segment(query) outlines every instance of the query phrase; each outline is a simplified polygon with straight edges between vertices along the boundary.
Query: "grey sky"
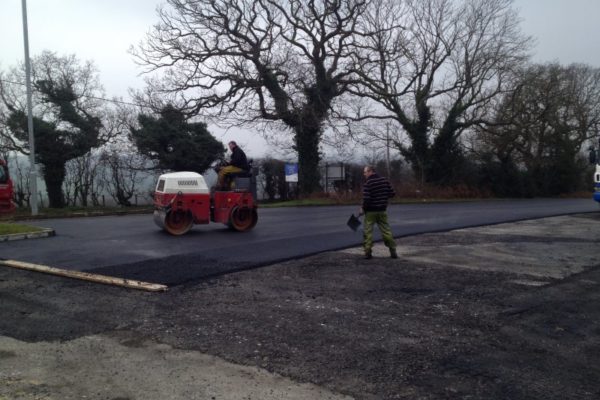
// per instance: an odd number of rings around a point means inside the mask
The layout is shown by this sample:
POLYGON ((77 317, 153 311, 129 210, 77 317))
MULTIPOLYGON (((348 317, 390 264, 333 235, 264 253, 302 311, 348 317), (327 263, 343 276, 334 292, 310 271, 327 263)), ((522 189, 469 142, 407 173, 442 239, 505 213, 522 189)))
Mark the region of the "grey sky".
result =
POLYGON ((536 37, 537 41, 534 56, 534 61, 539 62, 557 61, 564 64, 568 64, 576 62, 588 64, 600 68, 600 0, 514 0, 514 6, 519 10, 522 21, 521 25, 524 33, 536 37))
MULTIPOLYGON (((30 54, 35 55, 46 49, 62 54, 76 54, 80 60, 93 60, 100 71, 100 78, 108 96, 122 96, 127 100, 127 87, 142 87, 142 80, 138 75, 140 71, 127 51, 130 46, 138 43, 156 20, 155 8, 162 0, 27 0, 28 11, 30 54)), ((520 12, 523 32, 537 38, 537 45, 534 51, 534 61, 539 62, 557 61, 564 64, 580 62, 600 68, 600 0, 515 0, 514 5, 520 12)), ((23 61, 23 50, 21 0, 0 0, 0 69, 5 69, 23 61)), ((248 138, 247 142, 255 152, 260 152, 264 145, 258 140, 248 138)), ((221 140, 225 141, 235 137, 243 143, 235 132, 221 135, 221 140)))
MULTIPOLYGON (((27 0, 30 54, 35 55, 46 49, 54 51, 60 54, 76 54, 80 60, 93 60, 100 70, 101 80, 109 96, 126 96, 128 86, 140 86, 142 80, 136 76, 139 72, 127 50, 133 44, 139 43, 156 19, 155 9, 161 0, 27 0)), ((21 0, 0 0, 0 35, 3 39, 0 43, 0 68, 3 69, 21 62, 24 56, 21 5, 21 0)))

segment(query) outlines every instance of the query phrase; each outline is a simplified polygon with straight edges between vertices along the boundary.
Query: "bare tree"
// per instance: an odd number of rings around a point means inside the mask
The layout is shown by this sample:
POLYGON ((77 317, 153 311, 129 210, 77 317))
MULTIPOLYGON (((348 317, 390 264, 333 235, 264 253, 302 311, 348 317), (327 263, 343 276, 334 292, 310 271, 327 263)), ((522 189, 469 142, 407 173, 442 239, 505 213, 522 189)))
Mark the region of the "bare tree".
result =
POLYGON ((346 92, 354 79, 351 56, 354 51, 357 36, 364 34, 358 23, 367 6, 368 0, 167 0, 172 9, 161 8, 159 12, 160 21, 149 35, 145 44, 133 51, 139 61, 148 67, 149 72, 165 71, 162 78, 148 79, 148 87, 145 98, 158 109, 162 106, 160 99, 180 105, 190 113, 205 113, 231 123, 252 122, 278 122, 293 132, 294 147, 298 154, 300 181, 303 194, 311 192, 318 187, 319 146, 325 124, 334 101, 346 92))
POLYGON ((138 192, 138 187, 140 183, 139 173, 146 169, 147 159, 133 151, 129 149, 109 147, 102 152, 100 158, 103 168, 104 180, 106 184, 106 189, 118 205, 127 206, 132 206, 131 200, 138 192))
POLYGON ((25 163, 20 161, 18 156, 13 158, 14 162, 11 165, 10 175, 14 185, 14 194, 13 199, 18 207, 29 207, 30 205, 31 194, 30 177, 30 167, 24 165, 25 163))
POLYGON ((83 156, 69 161, 66 165, 66 173, 63 188, 67 205, 80 205, 84 207, 88 206, 93 198, 99 195, 93 192, 98 185, 97 181, 100 174, 99 170, 100 164, 98 154, 90 152, 83 156))
POLYGON ((566 67, 556 64, 546 65, 532 65, 523 70, 519 77, 514 92, 504 98, 497 110, 495 117, 499 123, 482 131, 479 137, 478 150, 483 154, 492 154, 497 162, 516 164, 529 175, 534 194, 557 194, 576 190, 581 176, 585 169, 585 164, 582 160, 582 148, 593 139, 600 137, 600 69, 582 65, 573 65, 566 67))
POLYGON ((365 37, 365 47, 357 56, 356 62, 362 82, 353 89, 354 94, 374 100, 383 107, 383 111, 362 113, 362 118, 393 118, 402 126, 409 139, 408 146, 397 140, 396 144, 413 169, 418 179, 436 183, 448 182, 461 156, 459 139, 462 133, 471 127, 492 122, 489 115, 493 104, 512 86, 508 85, 514 69, 520 66, 527 58, 527 50, 531 39, 520 32, 518 15, 511 7, 512 0, 407 0, 401 3, 393 0, 376 0, 378 5, 364 18, 370 29, 378 34, 365 37))

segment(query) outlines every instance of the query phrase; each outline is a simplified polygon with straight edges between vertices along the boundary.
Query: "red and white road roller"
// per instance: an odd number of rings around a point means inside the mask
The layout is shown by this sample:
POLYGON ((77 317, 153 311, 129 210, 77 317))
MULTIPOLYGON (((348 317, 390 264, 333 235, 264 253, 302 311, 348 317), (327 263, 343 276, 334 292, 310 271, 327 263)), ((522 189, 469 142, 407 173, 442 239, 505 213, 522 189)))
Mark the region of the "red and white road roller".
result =
POLYGON ((182 235, 188 232, 194 224, 207 224, 211 221, 228 225, 233 230, 242 232, 252 229, 258 221, 257 208, 252 188, 252 176, 235 178, 235 189, 224 191, 217 191, 211 192, 202 175, 195 172, 175 172, 161 175, 158 180, 154 194, 154 220, 158 226, 173 235, 182 235))

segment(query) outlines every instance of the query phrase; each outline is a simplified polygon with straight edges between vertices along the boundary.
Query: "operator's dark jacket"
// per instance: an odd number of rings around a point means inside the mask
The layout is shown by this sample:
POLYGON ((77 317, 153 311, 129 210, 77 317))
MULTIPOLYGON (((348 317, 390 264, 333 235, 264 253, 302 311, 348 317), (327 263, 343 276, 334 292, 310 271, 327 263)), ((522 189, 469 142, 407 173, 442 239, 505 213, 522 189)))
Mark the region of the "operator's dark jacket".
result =
POLYGON ((375 211, 386 211, 388 200, 394 196, 395 192, 388 180, 375 173, 368 177, 363 187, 363 202, 362 207, 364 212, 375 211))
POLYGON ((244 152, 237 146, 235 146, 232 151, 230 165, 240 168, 245 171, 248 171, 249 169, 247 158, 244 152))

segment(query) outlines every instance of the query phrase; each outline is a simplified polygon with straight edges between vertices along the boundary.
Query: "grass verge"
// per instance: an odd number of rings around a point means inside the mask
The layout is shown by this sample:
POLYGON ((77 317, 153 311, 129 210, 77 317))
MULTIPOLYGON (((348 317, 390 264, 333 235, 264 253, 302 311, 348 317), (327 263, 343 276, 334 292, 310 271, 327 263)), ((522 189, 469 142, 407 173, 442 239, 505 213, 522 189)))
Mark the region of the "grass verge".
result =
POLYGON ((43 229, 38 227, 27 225, 11 223, 0 223, 0 235, 20 234, 27 233, 34 233, 43 231, 43 229))
POLYGON ((285 201, 268 203, 259 202, 261 208, 291 207, 310 206, 320 206, 337 205, 341 203, 333 199, 323 198, 317 198, 315 199, 311 198, 306 199, 301 199, 285 201))
MULTIPOLYGON (((360 199, 346 199, 324 198, 310 198, 306 199, 302 199, 268 203, 270 202, 259 202, 260 208, 296 207, 315 206, 353 205, 360 206, 361 202, 360 199)), ((409 204, 432 203, 437 203, 480 201, 491 200, 488 198, 407 198, 403 199, 395 198, 390 201, 390 204, 409 204)))
POLYGON ((67 207, 59 209, 47 208, 43 208, 39 209, 38 215, 34 217, 31 216, 31 210, 28 208, 18 208, 16 213, 0 216, 0 221, 13 221, 30 219, 60 218, 93 216, 114 215, 139 214, 142 213, 151 213, 154 209, 150 206, 134 206, 130 207, 67 207))

